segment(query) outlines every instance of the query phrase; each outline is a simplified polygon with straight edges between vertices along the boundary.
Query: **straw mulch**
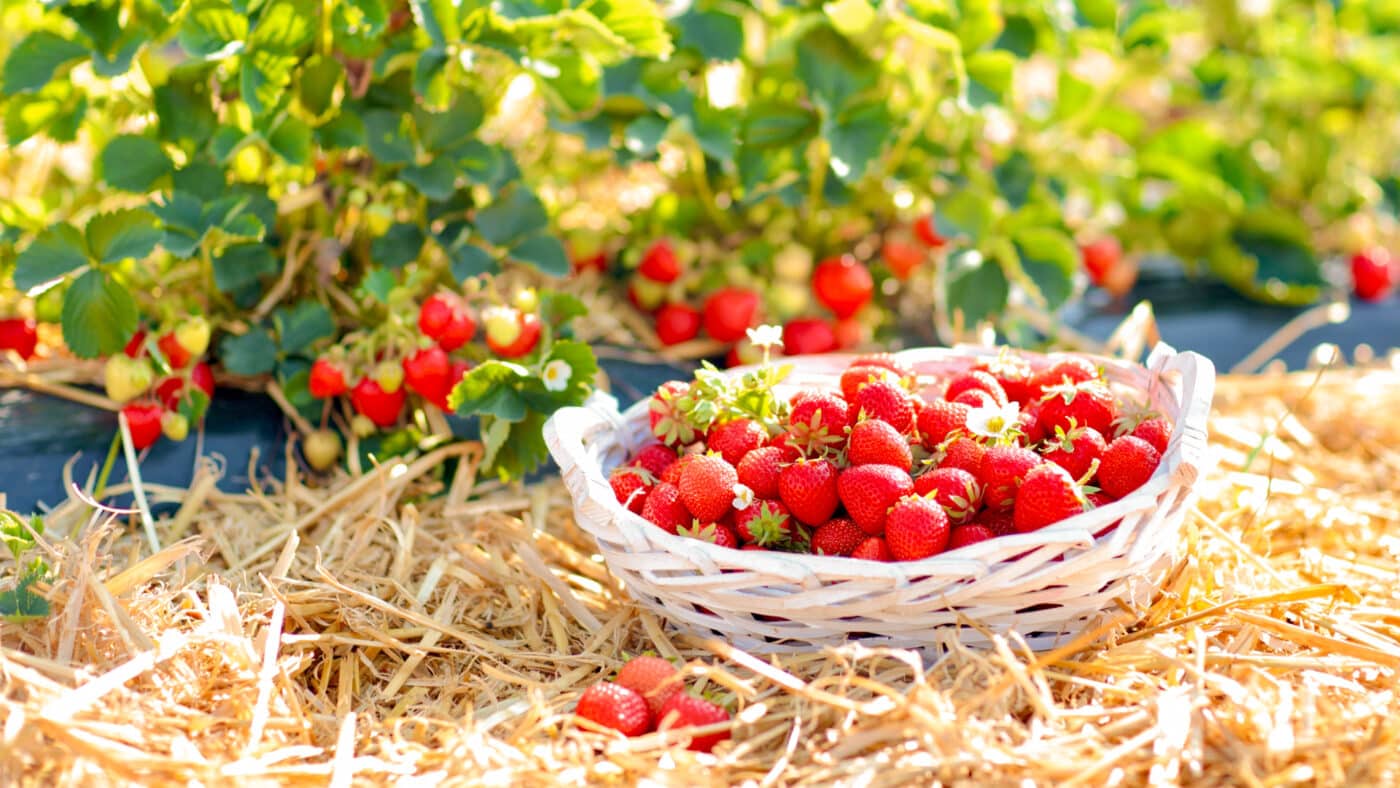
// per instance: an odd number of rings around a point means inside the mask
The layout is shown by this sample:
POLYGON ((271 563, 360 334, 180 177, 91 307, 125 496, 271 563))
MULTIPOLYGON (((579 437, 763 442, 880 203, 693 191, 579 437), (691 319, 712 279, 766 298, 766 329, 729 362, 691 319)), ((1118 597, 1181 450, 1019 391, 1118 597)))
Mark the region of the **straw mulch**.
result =
POLYGON ((557 482, 522 490, 478 485, 479 498, 463 500, 468 477, 437 479, 439 461, 459 448, 315 487, 288 478, 238 496, 216 492, 212 462, 189 491, 146 487, 152 505, 174 501, 182 507, 157 525, 164 549, 152 557, 133 518, 112 519, 71 500, 50 517, 51 617, 39 623, 0 626, 0 782, 34 784, 250 780, 345 785, 418 777, 427 782, 515 785, 641 780, 689 784, 1119 784, 1396 784, 1400 779, 1400 509, 1394 480, 1400 472, 1400 376, 1390 369, 1221 380, 1212 432, 1220 461, 1183 533, 1183 558, 1135 627, 1087 635, 1052 653, 1033 655, 1010 639, 992 651, 951 653, 940 659, 858 648, 762 660, 715 642, 681 637, 628 601, 573 523, 566 494, 557 482), (694 755, 658 734, 626 741, 578 726, 569 712, 579 691, 647 649, 684 660, 695 684, 726 699, 737 713, 733 741, 711 756, 694 755))

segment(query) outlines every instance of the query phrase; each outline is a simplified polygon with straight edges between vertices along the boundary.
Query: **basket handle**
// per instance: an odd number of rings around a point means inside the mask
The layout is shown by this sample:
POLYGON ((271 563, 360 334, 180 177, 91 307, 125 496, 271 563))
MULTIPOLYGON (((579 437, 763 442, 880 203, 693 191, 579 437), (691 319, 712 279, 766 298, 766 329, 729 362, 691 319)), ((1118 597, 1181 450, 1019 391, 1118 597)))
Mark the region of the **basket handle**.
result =
MULTIPOLYGON (((1178 421, 1181 450, 1180 459, 1176 472, 1184 483, 1192 485, 1205 469, 1208 444, 1208 421, 1216 378, 1214 363, 1194 351, 1171 354, 1159 363, 1161 372, 1179 372, 1181 376, 1182 403, 1178 421)), ((1164 348, 1170 353, 1170 348, 1159 344, 1152 355, 1160 358, 1159 353, 1164 348)))

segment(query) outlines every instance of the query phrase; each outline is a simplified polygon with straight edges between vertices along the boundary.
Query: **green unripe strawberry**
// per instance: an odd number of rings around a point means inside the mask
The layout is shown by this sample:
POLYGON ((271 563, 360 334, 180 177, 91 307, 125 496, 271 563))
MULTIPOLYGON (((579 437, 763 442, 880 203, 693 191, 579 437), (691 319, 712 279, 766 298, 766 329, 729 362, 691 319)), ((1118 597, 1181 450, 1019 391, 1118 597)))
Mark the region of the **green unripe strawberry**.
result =
POLYGON ((181 323, 175 330, 175 337, 180 346, 191 356, 197 358, 203 355, 208 348, 211 334, 211 326, 203 316, 195 316, 181 323))
POLYGON ((185 440, 189 432, 189 421, 184 415, 177 412, 167 412, 162 415, 161 426, 162 433, 171 441, 178 442, 185 440))
POLYGON ((510 307, 496 306, 483 310, 482 315, 483 323, 488 340, 491 344, 499 346, 508 346, 514 343, 519 336, 521 329, 518 310, 510 307))
POLYGON ((315 470, 324 471, 334 466, 342 453, 342 444, 339 436, 335 431, 327 429, 319 429, 307 435, 303 444, 303 453, 307 461, 315 470))
POLYGON ((375 381, 384 392, 391 394, 398 391, 404 380, 404 373, 401 364, 388 361, 377 364, 372 375, 375 381))
POLYGON ((154 382, 154 372, 148 360, 144 358, 134 359, 124 355, 116 355, 109 358, 104 370, 104 382, 107 396, 119 403, 126 403, 142 395, 154 382))

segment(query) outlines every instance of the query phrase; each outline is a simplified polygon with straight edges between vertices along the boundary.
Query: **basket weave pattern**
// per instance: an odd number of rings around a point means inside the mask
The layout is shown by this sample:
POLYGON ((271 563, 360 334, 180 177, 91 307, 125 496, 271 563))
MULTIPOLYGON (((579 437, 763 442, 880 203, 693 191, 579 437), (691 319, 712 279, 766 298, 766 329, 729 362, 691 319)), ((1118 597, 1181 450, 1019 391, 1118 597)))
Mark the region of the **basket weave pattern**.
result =
MULTIPOLYGON (((898 647, 935 647, 953 637, 974 645, 986 642, 987 633, 1017 629, 1034 648, 1049 648, 1088 625, 1108 607, 1136 609, 1147 600, 1169 565, 1206 456, 1206 424, 1215 375, 1209 360, 1159 344, 1145 366, 1095 357, 1116 390, 1149 405, 1177 425, 1157 472, 1142 488, 1118 501, 1032 533, 996 538, 915 562, 883 563, 835 557, 735 550, 662 531, 616 502, 606 474, 651 440, 646 399, 620 414, 612 397, 598 393, 584 407, 560 409, 545 425, 544 435, 574 502, 577 523, 595 538, 608 566, 638 601, 685 629, 756 652, 795 651, 856 641, 898 647), (1117 527, 1099 537, 1094 535, 1122 518, 1117 527)), ((943 378, 999 351, 987 348, 916 349, 896 354, 921 375, 943 378)), ((816 385, 834 388, 850 357, 826 355, 784 359, 795 366, 782 388, 816 385)))

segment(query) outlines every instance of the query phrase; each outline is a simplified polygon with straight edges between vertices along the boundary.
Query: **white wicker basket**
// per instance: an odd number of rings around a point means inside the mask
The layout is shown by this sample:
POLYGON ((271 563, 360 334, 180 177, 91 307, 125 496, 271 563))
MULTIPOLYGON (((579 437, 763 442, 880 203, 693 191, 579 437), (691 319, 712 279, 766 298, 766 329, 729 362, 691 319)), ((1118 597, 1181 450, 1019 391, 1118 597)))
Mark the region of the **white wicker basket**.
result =
MULTIPOLYGON (((595 537, 609 568, 640 602, 684 628, 705 636, 718 636, 752 652, 794 651, 858 641, 872 645, 936 648, 954 638, 972 645, 986 643, 986 632, 1016 629, 1035 648, 1049 648, 1089 625, 1105 609, 1138 609, 1150 596, 1169 566, 1206 457, 1206 422, 1214 385, 1214 367, 1206 358, 1158 344, 1145 366, 1094 356, 1116 388, 1133 390, 1177 425, 1159 469, 1145 486, 1117 502, 1028 534, 1001 537, 915 562, 883 563, 849 558, 735 550, 664 532, 616 502, 607 473, 650 440, 646 399, 620 414, 612 397, 598 393, 583 407, 561 409, 545 424, 544 435, 572 497, 578 524, 595 537), (1121 517, 1119 527, 1096 539, 1094 535, 1121 517)), ((917 349, 896 354, 922 375, 948 375, 997 350, 962 346, 948 349, 917 349)), ((786 359, 796 367, 784 386, 823 384, 833 389, 850 356, 828 355, 786 359)))

